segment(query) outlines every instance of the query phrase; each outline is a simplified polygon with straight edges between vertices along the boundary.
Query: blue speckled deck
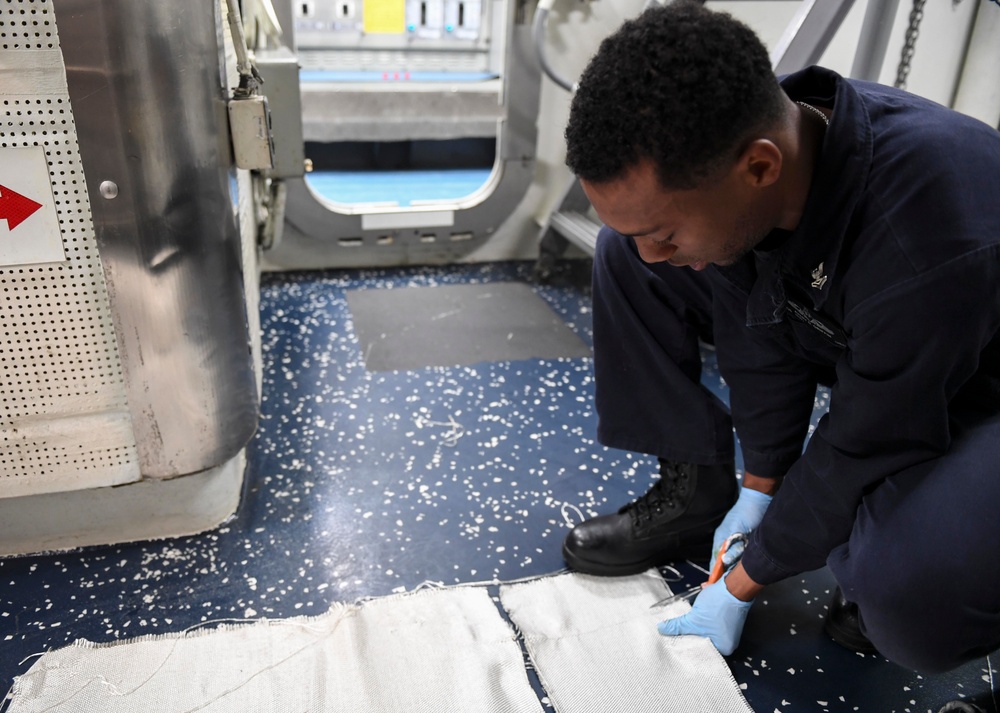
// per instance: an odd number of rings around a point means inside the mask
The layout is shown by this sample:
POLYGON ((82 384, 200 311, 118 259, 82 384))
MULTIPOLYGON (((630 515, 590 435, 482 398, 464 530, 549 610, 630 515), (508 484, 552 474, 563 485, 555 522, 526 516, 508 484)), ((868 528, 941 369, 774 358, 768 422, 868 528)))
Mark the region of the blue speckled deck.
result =
MULTIPOLYGON (((648 489, 655 466, 654 458, 603 448, 596 443, 591 359, 526 360, 375 374, 365 371, 345 300, 345 289, 530 280, 530 263, 507 263, 479 266, 266 275, 261 296, 265 368, 261 426, 250 447, 246 493, 234 521, 200 536, 0 561, 0 674, 7 685, 35 661, 30 656, 84 637, 98 642, 177 631, 222 619, 274 618, 323 613, 332 603, 412 589, 425 582, 456 583, 535 576, 563 568, 559 549, 570 523, 585 515, 610 511, 648 489)), ((728 661, 753 708, 761 713, 807 711, 935 712, 948 700, 967 695, 988 711, 997 711, 990 684, 993 675, 984 659, 945 676, 925 678, 878 658, 849 653, 825 638, 820 629, 833 584, 828 572, 820 571, 773 586, 752 609, 741 646, 728 661)), ((552 283, 536 290, 587 344, 592 344, 589 293, 580 263, 563 264, 552 283)), ((705 383, 725 398, 712 351, 705 350, 705 383)), ((677 564, 686 585, 703 578, 690 563, 677 564)), ((826 407, 826 394, 819 395, 817 414, 826 407)), ((621 710, 635 710, 633 701, 623 701, 621 710)))

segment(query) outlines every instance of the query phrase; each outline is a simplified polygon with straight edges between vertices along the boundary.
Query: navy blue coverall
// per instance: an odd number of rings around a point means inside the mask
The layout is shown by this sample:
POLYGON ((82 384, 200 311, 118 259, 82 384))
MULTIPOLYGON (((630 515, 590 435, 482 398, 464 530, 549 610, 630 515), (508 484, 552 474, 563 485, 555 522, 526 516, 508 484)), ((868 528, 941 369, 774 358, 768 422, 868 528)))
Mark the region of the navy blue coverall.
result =
POLYGON ((751 578, 763 585, 828 564, 847 598, 859 605, 867 635, 884 655, 900 664, 928 672, 947 670, 1000 647, 1000 131, 929 101, 889 87, 847 79, 815 66, 781 80, 790 98, 833 109, 801 222, 793 232, 776 231, 739 263, 702 272, 642 262, 632 241, 605 227, 598 239, 594 270, 595 367, 600 441, 606 445, 704 465, 732 459, 734 425, 749 473, 786 478, 744 553, 743 564, 751 578), (722 375, 730 386, 730 410, 700 384, 699 337, 715 340, 722 375), (831 386, 830 408, 803 449, 818 383, 831 386))

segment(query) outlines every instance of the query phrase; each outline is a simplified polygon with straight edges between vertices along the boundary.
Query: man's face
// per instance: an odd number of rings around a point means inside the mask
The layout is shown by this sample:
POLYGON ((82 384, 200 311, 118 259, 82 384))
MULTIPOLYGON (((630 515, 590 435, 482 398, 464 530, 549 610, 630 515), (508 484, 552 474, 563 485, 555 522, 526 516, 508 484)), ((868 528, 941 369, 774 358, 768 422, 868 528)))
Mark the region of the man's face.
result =
POLYGON ((602 222, 617 232, 632 237, 643 260, 648 263, 665 261, 676 266, 687 266, 700 271, 710 264, 730 265, 749 252, 773 228, 763 216, 762 206, 755 205, 755 196, 735 169, 694 190, 669 190, 662 187, 652 163, 645 160, 627 171, 622 178, 603 183, 580 182, 602 222))

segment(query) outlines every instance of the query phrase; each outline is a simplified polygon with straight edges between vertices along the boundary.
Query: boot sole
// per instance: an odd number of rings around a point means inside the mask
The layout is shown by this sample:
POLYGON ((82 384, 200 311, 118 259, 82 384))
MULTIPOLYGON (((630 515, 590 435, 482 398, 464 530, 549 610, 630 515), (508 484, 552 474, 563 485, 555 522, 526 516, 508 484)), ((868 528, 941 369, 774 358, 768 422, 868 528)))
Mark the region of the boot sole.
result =
POLYGON ((853 628, 841 626, 834 622, 828 618, 824 624, 823 630, 832 640, 844 648, 857 653, 878 653, 876 647, 859 631, 853 628))
POLYGON ((653 567, 695 557, 701 557, 710 552, 712 544, 712 536, 704 540, 688 544, 667 556, 653 556, 637 562, 618 564, 599 563, 580 558, 563 545, 562 554, 565 561, 571 569, 579 573, 600 576, 626 576, 642 573, 653 567))

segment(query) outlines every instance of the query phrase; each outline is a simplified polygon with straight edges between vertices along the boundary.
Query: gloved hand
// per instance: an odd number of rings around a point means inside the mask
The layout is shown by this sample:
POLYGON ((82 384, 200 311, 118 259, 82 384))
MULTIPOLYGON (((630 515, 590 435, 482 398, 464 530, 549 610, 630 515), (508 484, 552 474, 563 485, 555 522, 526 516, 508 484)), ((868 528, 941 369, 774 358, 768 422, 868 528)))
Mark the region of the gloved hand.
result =
POLYGON ((753 601, 745 602, 738 599, 729 592, 724 579, 705 588, 696 598, 691 610, 685 615, 659 623, 657 629, 664 636, 689 635, 708 637, 720 653, 727 656, 734 651, 739 642, 746 618, 753 601))
MULTIPOLYGON (((710 562, 714 564, 718 555, 719 550, 727 538, 734 533, 741 533, 748 534, 759 525, 773 496, 749 488, 743 487, 736 502, 716 529, 714 533, 712 555, 710 562)), ((723 565, 727 569, 741 557, 744 549, 744 543, 737 542, 732 544, 723 557, 723 565)))

